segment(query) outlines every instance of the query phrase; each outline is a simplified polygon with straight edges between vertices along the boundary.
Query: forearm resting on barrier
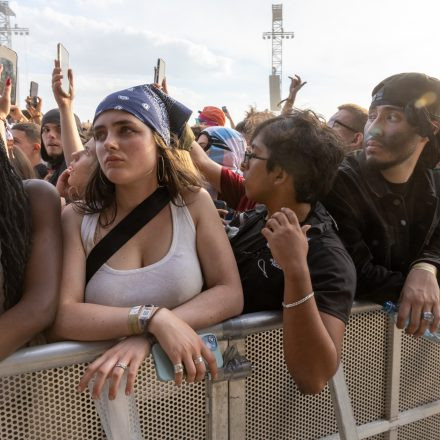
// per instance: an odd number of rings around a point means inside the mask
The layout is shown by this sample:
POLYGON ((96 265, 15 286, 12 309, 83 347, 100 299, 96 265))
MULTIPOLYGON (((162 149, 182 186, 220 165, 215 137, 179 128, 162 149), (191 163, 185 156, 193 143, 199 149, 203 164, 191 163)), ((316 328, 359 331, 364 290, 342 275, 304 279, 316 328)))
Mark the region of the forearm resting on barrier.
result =
MULTIPOLYGON (((336 372, 339 364, 340 354, 345 325, 341 320, 327 314, 319 312, 313 297, 295 307, 283 309, 283 338, 285 362, 290 373, 302 393, 307 394, 317 394, 325 387, 328 381, 336 372)), ((312 292, 312 287, 307 270, 307 276, 301 279, 285 276, 285 301, 294 302, 306 296, 300 292, 312 292)))

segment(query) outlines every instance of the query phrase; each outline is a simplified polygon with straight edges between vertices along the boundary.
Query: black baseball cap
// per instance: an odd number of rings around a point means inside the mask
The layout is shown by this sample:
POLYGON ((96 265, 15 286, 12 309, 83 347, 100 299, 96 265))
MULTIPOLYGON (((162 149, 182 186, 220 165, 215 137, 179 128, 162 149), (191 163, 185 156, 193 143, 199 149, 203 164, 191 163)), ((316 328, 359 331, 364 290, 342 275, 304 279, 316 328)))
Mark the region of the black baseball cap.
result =
POLYGON ((440 117, 440 81, 436 78, 421 73, 412 72, 408 73, 402 73, 391 76, 382 81, 373 89, 372 96, 372 106, 381 105, 396 105, 404 108, 408 105, 412 105, 417 109, 425 108, 431 116, 435 116, 440 117))
POLYGON ((413 72, 397 74, 389 77, 380 82, 373 90, 372 95, 372 102, 370 108, 381 105, 392 105, 400 107, 404 110, 407 119, 410 124, 416 127, 419 135, 428 137, 429 139, 419 160, 426 166, 430 168, 435 167, 440 160, 440 134, 435 132, 435 127, 432 123, 433 119, 440 121, 440 80, 422 73, 413 72))

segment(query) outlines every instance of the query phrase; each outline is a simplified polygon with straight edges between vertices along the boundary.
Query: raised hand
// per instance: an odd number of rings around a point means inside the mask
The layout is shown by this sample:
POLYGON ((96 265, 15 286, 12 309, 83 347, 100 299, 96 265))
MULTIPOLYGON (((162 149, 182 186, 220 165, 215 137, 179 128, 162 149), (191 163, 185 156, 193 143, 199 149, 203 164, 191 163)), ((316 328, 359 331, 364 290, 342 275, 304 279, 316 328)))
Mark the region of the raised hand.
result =
POLYGON ((291 82, 289 90, 289 98, 294 98, 299 90, 308 82, 302 82, 302 81, 300 76, 295 74, 295 78, 288 76, 291 81, 291 82))
POLYGON ((153 85, 164 93, 168 95, 169 93, 168 94, 167 81, 165 76, 162 81, 162 84, 154 83, 153 85))
POLYGON ((71 108, 74 97, 74 81, 72 69, 68 69, 69 91, 67 92, 62 89, 62 84, 63 74, 61 70, 59 61, 55 59, 55 66, 52 73, 52 88, 55 99, 59 107, 67 107, 71 108))
MULTIPOLYGON (((0 98, 0 118, 6 121, 6 117, 10 114, 11 100, 11 94, 12 82, 9 76, 6 80, 4 88, 0 98)), ((0 76, 3 70, 3 66, 4 65, 0 64, 0 76)))
POLYGON ((29 96, 26 99, 26 108, 30 115, 32 120, 37 124, 41 124, 42 114, 42 98, 40 97, 35 97, 36 98, 34 103, 34 97, 29 96))
POLYGON ((21 122, 28 122, 27 118, 25 117, 20 108, 16 105, 11 105, 10 108, 10 114, 9 114, 14 122, 16 123, 21 122))

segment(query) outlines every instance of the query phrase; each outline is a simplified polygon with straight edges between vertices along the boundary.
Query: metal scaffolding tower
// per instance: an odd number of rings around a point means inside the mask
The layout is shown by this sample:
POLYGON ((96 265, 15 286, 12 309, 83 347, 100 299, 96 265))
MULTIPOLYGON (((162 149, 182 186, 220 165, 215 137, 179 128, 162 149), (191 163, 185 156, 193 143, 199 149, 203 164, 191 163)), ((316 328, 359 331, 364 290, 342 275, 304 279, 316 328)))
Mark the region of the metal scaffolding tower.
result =
POLYGON ((294 39, 294 32, 285 32, 283 28, 282 4, 272 4, 272 32, 263 32, 263 39, 272 39, 272 67, 271 74, 269 78, 271 110, 278 110, 277 104, 280 102, 281 98, 282 68, 282 39, 294 39))
POLYGON ((29 28, 18 27, 16 23, 14 27, 11 28, 10 17, 15 17, 15 14, 9 6, 9 1, 0 1, 0 45, 5 46, 12 48, 12 34, 17 35, 29 35, 29 28))

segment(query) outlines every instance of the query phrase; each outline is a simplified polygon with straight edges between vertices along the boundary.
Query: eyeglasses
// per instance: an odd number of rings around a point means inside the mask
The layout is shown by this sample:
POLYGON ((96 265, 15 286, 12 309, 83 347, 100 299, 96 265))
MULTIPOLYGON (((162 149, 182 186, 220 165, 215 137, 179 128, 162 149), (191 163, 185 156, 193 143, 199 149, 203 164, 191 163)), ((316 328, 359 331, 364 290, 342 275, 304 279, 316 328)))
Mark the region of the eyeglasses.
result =
POLYGON ((268 158, 261 157, 250 151, 245 151, 244 156, 244 158, 242 163, 245 167, 246 166, 248 165, 250 160, 253 159, 264 160, 268 160, 268 158))
POLYGON ((337 124, 355 133, 356 133, 359 131, 347 125, 336 119, 334 120, 329 122, 328 126, 331 128, 334 128, 334 125, 337 124))

